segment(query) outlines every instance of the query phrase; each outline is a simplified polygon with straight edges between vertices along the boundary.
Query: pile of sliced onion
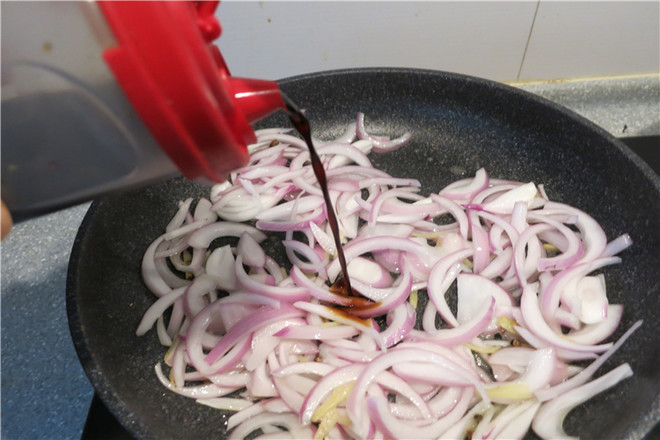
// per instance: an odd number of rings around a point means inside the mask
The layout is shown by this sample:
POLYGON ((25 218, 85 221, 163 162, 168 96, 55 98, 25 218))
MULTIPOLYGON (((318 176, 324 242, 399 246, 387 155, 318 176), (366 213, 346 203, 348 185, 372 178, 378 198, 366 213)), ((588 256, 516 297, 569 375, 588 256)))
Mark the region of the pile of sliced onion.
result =
POLYGON ((575 406, 633 374, 626 363, 593 380, 598 369, 640 324, 633 325, 615 344, 607 341, 621 321, 623 305, 609 303, 602 268, 620 262, 616 255, 632 243, 628 234, 609 241, 596 220, 575 207, 549 200, 542 186, 491 178, 485 169, 426 196, 415 178, 394 177, 372 166, 368 154, 402 147, 410 138, 409 133, 394 139, 367 133, 362 114, 337 140, 316 144, 326 170, 330 194, 336 210, 352 285, 363 296, 350 298, 330 288, 340 274, 325 205, 310 165, 306 144, 285 129, 261 130, 256 144, 250 146, 251 164, 233 173, 227 183, 214 186, 208 199, 182 201, 171 222, 145 253, 142 268, 144 282, 158 299, 145 313, 136 334, 142 335, 155 325, 160 342, 169 348, 163 362, 154 367, 159 380, 170 390, 216 408, 235 411, 226 425, 231 438, 244 438, 259 431, 260 438, 474 438, 520 438, 531 428, 542 438, 565 437, 563 418, 575 406), (289 261, 275 261, 261 246, 270 234, 282 240, 289 261))

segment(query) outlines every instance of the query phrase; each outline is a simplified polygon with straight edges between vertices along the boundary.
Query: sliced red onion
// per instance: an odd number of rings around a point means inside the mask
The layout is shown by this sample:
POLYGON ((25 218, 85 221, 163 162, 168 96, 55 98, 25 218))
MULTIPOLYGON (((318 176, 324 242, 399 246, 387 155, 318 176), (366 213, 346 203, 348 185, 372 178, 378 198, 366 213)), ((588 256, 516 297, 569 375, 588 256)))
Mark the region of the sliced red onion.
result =
POLYGON ((523 288, 527 285, 528 279, 539 265, 540 255, 538 259, 531 255, 530 242, 537 239, 537 235, 542 232, 551 228, 551 226, 546 224, 536 224, 525 229, 518 238, 514 247, 513 256, 513 266, 520 286, 523 288), (531 267, 531 270, 527 270, 527 267, 531 267), (529 260, 532 264, 527 264, 529 260), (528 252, 526 255, 526 249, 528 252))
POLYGON ((141 271, 143 281, 149 290, 157 296, 161 297, 168 294, 172 289, 162 278, 155 264, 155 254, 158 247, 164 240, 163 235, 150 244, 145 253, 142 260, 141 271))
POLYGON ((244 231, 238 241, 237 249, 237 253, 243 257, 243 264, 254 267, 264 267, 266 260, 266 255, 265 253, 259 244, 251 235, 244 231))
POLYGON ((291 271, 291 277, 298 287, 305 289, 312 296, 322 301, 348 307, 363 306, 365 307, 375 305, 370 301, 364 298, 358 297, 351 297, 334 294, 324 285, 317 284, 307 277, 299 267, 294 266, 291 271))
POLYGON ((190 236, 188 242, 191 247, 198 248, 208 248, 211 242, 216 239, 224 236, 235 237, 240 237, 245 231, 249 234, 259 243, 263 242, 268 237, 263 232, 249 225, 230 222, 215 222, 199 229, 190 236))
POLYGON ((477 216, 472 213, 469 214, 470 221, 470 231, 474 253, 473 254, 473 270, 476 274, 482 272, 487 266, 490 261, 490 244, 488 238, 488 234, 480 223, 477 216))
MULTIPOLYGON (((348 274, 352 281, 357 280, 364 283, 365 287, 376 289, 381 289, 392 285, 393 280, 391 274, 387 271, 379 264, 373 260, 361 257, 356 257, 347 265, 348 274)), ((379 301, 383 299, 383 297, 375 298, 358 289, 357 290, 362 294, 375 301, 379 301)))
POLYGON ((453 200, 457 200, 467 202, 472 200, 473 196, 489 186, 489 176, 484 168, 481 168, 476 171, 474 178, 463 179, 447 185, 444 189, 439 192, 440 195, 453 200))
POLYGON ((459 233, 464 239, 468 239, 468 232, 469 224, 467 216, 462 208, 456 203, 452 200, 441 195, 431 194, 431 200, 438 204, 449 212, 456 220, 459 226, 459 233))
POLYGON ((183 261, 183 258, 175 258, 173 257, 169 259, 173 266, 178 270, 189 275, 198 276, 202 274, 204 261, 206 253, 206 250, 202 248, 192 248, 192 256, 189 262, 183 261))
POLYGON ((265 221, 259 220, 256 224, 257 227, 265 231, 298 231, 307 229, 310 223, 317 223, 325 220, 327 215, 323 207, 319 207, 303 216, 295 216, 298 218, 288 221, 265 221))
MULTIPOLYGON (((182 301, 176 301, 173 306, 169 321, 166 329, 168 334, 172 338, 179 333, 182 329, 184 322, 185 315, 182 301)), ((186 321, 185 320, 186 324, 190 321, 186 321)))
POLYGON ((302 287, 280 286, 273 286, 262 283, 250 277, 245 271, 242 261, 242 255, 239 255, 236 259, 234 267, 236 278, 240 286, 247 291, 267 296, 277 300, 286 302, 301 301, 309 298, 309 294, 308 289, 302 287))
MULTIPOLYGON (((491 279, 503 276, 511 266, 513 254, 513 251, 510 247, 505 249, 499 254, 495 254, 495 258, 491 260, 489 264, 485 268, 481 270, 479 274, 484 277, 491 279)), ((500 283, 501 288, 506 288, 506 284, 504 282, 500 283)))
POLYGON ((215 364, 216 360, 225 354, 241 340, 246 340, 249 345, 250 338, 245 335, 250 335, 253 331, 273 321, 298 317, 302 315, 299 311, 288 306, 275 310, 267 309, 251 314, 248 318, 236 324, 207 355, 203 354, 201 341, 207 327, 211 324, 213 317, 225 304, 220 302, 216 302, 208 305, 195 317, 187 333, 186 342, 187 351, 191 361, 200 372, 218 372, 215 364))
POLYGON ((209 200, 201 199, 191 214, 192 198, 181 202, 163 235, 153 242, 143 257, 142 270, 146 286, 158 297, 136 330, 142 334, 155 324, 160 342, 172 348, 165 358, 171 381, 157 365, 156 374, 165 387, 211 406, 238 410, 228 426, 239 439, 261 428, 261 438, 313 438, 312 415, 338 387, 354 382, 353 389, 318 421, 321 434, 334 438, 439 437, 464 436, 471 424, 474 438, 519 438, 527 431, 542 402, 546 412, 564 393, 587 389, 592 375, 640 324, 636 323, 616 344, 604 343, 620 323, 623 307, 608 304, 603 278, 590 272, 621 260, 616 255, 632 243, 626 234, 608 243, 598 223, 580 210, 549 200, 543 186, 490 178, 483 168, 471 178, 460 180, 429 196, 418 194, 419 180, 392 176, 373 167, 366 153, 397 148, 409 140, 408 134, 396 139, 367 133, 362 114, 334 143, 315 141, 328 178, 331 200, 335 206, 353 288, 369 299, 334 294, 328 286, 340 273, 335 246, 328 226, 324 206, 304 142, 280 129, 259 132, 257 144, 249 146, 250 165, 231 173, 229 182, 212 187, 209 200), (276 262, 260 245, 267 237, 259 229, 285 232, 284 246, 289 262, 276 262), (415 295, 422 288, 429 294, 419 330, 415 330, 415 295), (457 278, 458 314, 454 317, 444 296, 457 278), (215 239, 233 238, 239 245, 208 249, 215 239), (583 370, 564 361, 596 359, 583 370), (438 312, 451 328, 436 328, 438 312), (512 347, 512 338, 526 341, 531 347, 512 347), (257 219, 257 228, 232 222, 257 219), (496 383, 478 364, 489 364, 496 383), (242 399, 219 397, 242 390, 242 399), (497 409, 489 400, 510 403, 497 409), (208 385, 183 386, 187 383, 206 381, 208 385), (496 331, 504 335, 501 340, 491 339, 496 331), (193 280, 179 278, 179 270, 193 280), (164 313, 171 308, 169 323, 164 313))
POLYGON ((189 233, 198 229, 202 226, 209 223, 208 221, 204 220, 199 220, 180 226, 179 228, 173 229, 163 235, 163 237, 166 241, 173 240, 189 233))
POLYGON ((224 396, 233 393, 237 388, 222 388, 218 387, 214 384, 209 384, 186 387, 177 387, 168 380, 163 373, 159 362, 155 367, 156 375, 161 383, 169 390, 184 396, 197 399, 202 398, 208 398, 224 396))
POLYGON ((404 361, 392 366, 392 372, 407 382, 412 383, 424 384, 428 386, 453 387, 467 387, 471 386, 471 380, 467 379, 459 374, 455 374, 445 368, 434 364, 414 362, 406 362, 404 361))
POLYGON ((182 226, 189 212, 190 207, 193 201, 193 198, 188 198, 184 201, 179 201, 179 208, 176 214, 172 218, 168 224, 165 228, 165 232, 169 232, 182 226))
POLYGON ((265 364, 268 357, 278 345, 280 341, 276 335, 282 331, 287 329, 294 328, 305 325, 305 320, 298 318, 284 319, 273 322, 261 328, 253 333, 251 343, 251 351, 243 360, 244 366, 247 371, 252 371, 263 364, 265 364))
POLYGON ((406 238, 410 237, 415 230, 415 228, 410 225, 377 224, 373 226, 369 226, 365 224, 360 230, 359 235, 361 238, 374 237, 395 237, 406 238))
POLYGON ((482 401, 473 406, 460 420, 456 422, 448 429, 441 434, 438 438, 449 439, 456 439, 460 440, 466 438, 469 430, 473 433, 471 429, 475 424, 475 419, 477 416, 481 416, 491 408, 492 408, 492 404, 487 404, 482 401))
POLYGON ((499 195, 494 199, 483 204, 483 210, 494 213, 501 214, 508 214, 512 213, 515 203, 523 201, 528 206, 530 206, 537 193, 537 189, 535 184, 530 182, 526 184, 518 186, 504 193, 499 195))
POLYGON ((394 287, 389 295, 377 303, 372 305, 355 307, 351 312, 352 315, 363 318, 370 318, 383 315, 404 303, 410 294, 413 282, 412 276, 410 271, 404 270, 403 274, 397 279, 398 286, 394 287))
POLYGON ((299 150, 303 151, 307 151, 307 146, 305 142, 301 139, 297 137, 283 132, 277 133, 269 133, 259 136, 258 143, 277 141, 281 143, 289 145, 294 147, 299 150))
MULTIPOLYGON (((534 391, 545 387, 551 382, 556 370, 557 359, 553 348, 547 348, 532 351, 528 357, 528 361, 523 374, 513 382, 507 383, 498 383, 487 387, 488 391, 497 388, 503 389, 511 384, 516 385, 524 385, 529 393, 529 398, 534 391)), ((503 398, 497 398, 492 394, 488 395, 495 401, 501 403, 513 403, 521 399, 511 398, 507 396, 503 398)))
POLYGON ((587 325, 578 330, 572 331, 567 334, 567 337, 576 342, 587 345, 588 344, 597 344, 611 336, 619 325, 623 314, 623 305, 608 305, 607 310, 606 317, 598 323, 587 325))
POLYGON ((306 397, 302 409, 300 416, 300 420, 303 425, 307 425, 311 423, 313 414, 321 404, 323 400, 333 389, 351 382, 355 381, 365 366, 358 364, 354 364, 341 367, 336 369, 319 380, 317 384, 306 397))
MULTIPOLYGON (((494 305, 501 307, 513 307, 513 302, 510 294, 494 282, 478 274, 461 273, 457 277, 457 289, 458 297, 457 318, 458 324, 463 324, 469 321, 479 314, 485 309, 484 305, 492 298, 494 305)), ((496 320, 498 316, 493 316, 493 321, 484 330, 493 331, 498 328, 496 320)))
POLYGON ((391 347, 405 338, 413 329, 416 315, 415 310, 408 302, 406 302, 394 308, 387 314, 387 321, 388 327, 381 332, 381 337, 386 347, 391 347))
POLYGON ((274 386, 275 394, 280 397, 291 411, 296 414, 300 413, 304 400, 304 396, 307 392, 303 393, 299 392, 291 386, 292 382, 291 379, 295 380, 299 383, 304 380, 310 380, 301 376, 293 375, 285 378, 277 377, 272 377, 272 382, 274 386))
POLYGON ((494 310, 495 300, 494 296, 484 300, 490 302, 489 308, 483 308, 458 326, 450 329, 441 329, 431 333, 425 333, 417 331, 411 331, 409 339, 431 341, 447 347, 459 346, 468 342, 485 332, 492 320, 494 310))
MULTIPOLYGON (((387 202, 391 208, 388 212, 404 211, 408 214, 419 214, 410 210, 408 204, 393 203, 390 199, 396 199, 400 198, 410 200, 421 200, 425 198, 413 192, 410 189, 406 188, 395 188, 383 192, 377 196, 373 203, 368 217, 369 225, 373 226, 380 215, 381 209, 387 202)), ((427 215, 428 208, 424 205, 421 219, 427 215)), ((400 224, 405 222, 396 222, 400 224)))
MULTIPOLYGON (((533 212, 528 214, 528 219, 546 223, 552 226, 566 238, 566 245, 561 254, 550 258, 540 258, 538 265, 538 269, 542 271, 564 269, 577 262, 582 257, 584 252, 581 240, 568 228, 559 222, 545 216, 536 216, 533 212)), ((538 235, 542 235, 543 231, 538 235)))
POLYGON ((611 357, 641 325, 643 321, 637 321, 610 348, 587 367, 576 375, 565 381, 548 389, 536 391, 536 396, 540 401, 544 401, 556 398, 564 393, 587 382, 604 362, 611 357))
POLYGON ((421 183, 417 179, 397 178, 388 176, 386 177, 376 176, 378 177, 369 177, 359 180, 358 185, 358 189, 366 188, 373 185, 400 186, 403 187, 421 187, 421 183))
POLYGON ((282 203, 268 210, 261 212, 255 219, 263 221, 288 220, 291 218, 291 214, 295 211, 297 214, 311 212, 322 206, 324 202, 322 197, 312 196, 298 198, 293 201, 282 203))
POLYGON ((325 277, 325 264, 327 261, 321 259, 314 249, 303 243, 295 240, 284 240, 283 243, 287 252, 287 256, 294 266, 307 273, 317 273, 325 277), (308 261, 305 261, 298 256, 299 253, 303 257, 308 261))
MULTIPOLYGON (((608 301, 606 293, 605 280, 603 273, 595 276, 586 276, 581 278, 574 283, 573 295, 563 294, 562 298, 573 314, 582 322, 586 324, 595 324, 603 320, 607 317, 608 305, 608 301)), ((568 286, 563 290, 566 292, 568 286)))
POLYGON ((174 256, 181 253, 189 247, 188 242, 188 237, 184 236, 177 240, 168 242, 169 241, 165 241, 161 242, 156 251, 154 255, 157 260, 162 260, 166 258, 174 256))
POLYGON ((332 191, 336 191, 341 193, 348 192, 352 193, 356 193, 360 190, 358 182, 355 180, 347 178, 334 178, 328 181, 328 189, 332 191))
POLYGON ((239 291, 231 292, 231 295, 225 296, 216 300, 217 303, 221 303, 226 305, 233 304, 239 304, 256 308, 263 306, 275 309, 280 308, 282 302, 263 295, 239 291))
POLYGON ((343 143, 349 143, 354 141, 356 137, 356 123, 352 122, 347 125, 345 131, 339 137, 334 140, 334 142, 343 143))
POLYGON ((458 274, 459 273, 455 273, 447 279, 447 276, 450 270, 456 263, 467 258, 473 254, 472 249, 465 249, 449 255, 437 261, 431 270, 428 280, 428 292, 429 298, 445 321, 456 328, 459 324, 450 309, 446 301, 445 296, 446 291, 458 274))
MULTIPOLYGON (((360 255, 371 252, 386 250, 398 250, 412 253, 426 258, 428 254, 424 247, 408 239, 397 237, 370 237, 368 238, 359 238, 353 241, 344 248, 344 251, 347 262, 360 255)), ((339 260, 334 260, 327 268, 329 278, 332 280, 336 279, 340 271, 339 260)))
MULTIPOLYGON (((276 194, 282 189, 286 188, 287 190, 291 188, 293 192, 290 182, 294 179, 303 176, 307 170, 303 169, 291 171, 284 167, 287 171, 281 173, 270 178, 258 188, 259 193, 266 193, 266 190, 273 188, 277 190, 274 194, 276 194)), ((257 168, 254 170, 258 170, 261 168, 257 168)), ((289 196, 288 192, 285 196, 289 196)))
POLYGON ((407 132, 402 136, 392 140, 384 141, 380 140, 373 136, 369 135, 365 127, 364 114, 362 113, 358 113, 356 125, 356 131, 358 138, 370 140, 373 144, 373 151, 380 152, 384 152, 393 151, 405 145, 411 140, 412 136, 411 134, 407 132))
MULTIPOLYGON (((470 202, 464 206, 468 209, 479 210, 483 210, 483 203, 494 198, 499 194, 518 187, 521 184, 517 182, 498 182, 497 179, 489 179, 489 185, 485 187, 480 191, 475 194, 466 202, 470 202)), ((524 206, 528 206, 525 203, 524 206)))
POLYGON ((359 180, 366 178, 393 178, 386 172, 376 168, 362 167, 355 165, 348 165, 326 170, 326 175, 328 179, 331 179, 338 176, 349 177, 359 180))
POLYGON ((205 267, 206 273, 214 279, 218 288, 228 291, 232 291, 237 290, 238 286, 234 270, 235 259, 233 254, 229 245, 227 245, 214 249, 207 259, 205 267))
MULTIPOLYGON (((434 418, 443 417, 453 409, 465 391, 464 387, 438 387, 426 384, 431 390, 423 395, 428 404, 434 418)), ((410 420, 411 423, 420 424, 427 424, 428 421, 419 419, 419 412, 414 405, 405 399, 399 399, 397 398, 395 402, 391 402, 389 406, 391 414, 398 418, 410 420)), ((424 386, 420 384, 413 384, 419 387, 424 386)))
POLYGON ((172 342, 172 339, 167 332, 167 330, 164 323, 164 319, 162 315, 158 317, 156 323, 157 335, 160 343, 164 346, 171 346, 172 342))
MULTIPOLYGON (((395 348, 373 359, 360 374, 350 395, 346 405, 350 417, 356 427, 361 430, 362 436, 367 435, 363 428, 364 424, 365 411, 364 404, 364 396, 370 383, 374 380, 376 375, 380 372, 400 362, 430 362, 446 369, 450 372, 466 379, 482 394, 482 398, 487 401, 489 400, 485 393, 483 387, 476 376, 472 376, 457 364, 440 354, 419 349, 409 348, 395 348)), ((424 406, 419 406, 420 410, 425 411, 424 406)))
POLYGON ((307 325, 307 326, 288 327, 276 333, 275 336, 283 338, 298 339, 312 339, 316 340, 339 339, 350 338, 360 333, 355 327, 344 325, 340 326, 324 327, 307 325))
MULTIPOLYGON (((234 372, 223 374, 215 374, 207 376, 202 375, 198 372, 194 372, 192 373, 188 372, 184 375, 186 381, 193 381, 208 380, 220 387, 244 387, 250 380, 250 374, 246 372, 234 372)), ((185 354, 185 349, 181 351, 185 354)))
POLYGON ((532 427, 535 433, 544 439, 557 438, 570 438, 563 429, 563 422, 566 415, 576 406, 588 400, 594 396, 614 386, 624 379, 633 375, 632 369, 625 363, 602 376, 586 384, 576 388, 554 399, 543 404, 539 409, 532 424, 532 427))
POLYGON ((585 251, 583 257, 577 262, 589 262, 597 258, 603 254, 607 244, 607 238, 602 228, 592 217, 580 210, 564 204, 548 201, 543 209, 552 212, 557 211, 577 216, 576 227, 580 230, 585 251))
POLYGON ((336 248, 333 237, 326 233, 314 222, 310 222, 309 227, 320 246, 325 250, 325 252, 334 257, 336 254, 336 248))
POLYGON ((186 287, 183 297, 184 310, 187 315, 192 318, 211 302, 216 298, 209 298, 210 295, 215 293, 216 283, 214 279, 206 274, 202 274, 196 278, 190 285, 186 287))
POLYGON ((216 221, 218 217, 216 213, 212 209, 212 202, 205 198, 201 198, 196 205, 193 217, 195 221, 202 221, 208 224, 216 221))
POLYGON ((240 410, 229 418, 227 422, 227 431, 231 430, 239 424, 252 417, 263 412, 282 413, 289 412, 290 410, 281 399, 275 398, 273 399, 266 399, 240 410))
MULTIPOLYGON (((373 287, 371 284, 365 283, 360 280, 355 278, 351 278, 351 283, 353 287, 353 290, 359 292, 360 295, 374 302, 379 302, 392 295, 395 290, 397 290, 397 287, 385 287, 381 288, 373 287)), ((352 273, 349 269, 349 276, 352 277, 351 273, 352 273)), ((411 285, 411 291, 413 288, 411 285)))
POLYGON ((492 368, 494 365, 505 365, 518 373, 524 372, 526 367, 529 363, 531 355, 536 351, 532 348, 528 347, 505 347, 490 355, 488 361, 492 368))
POLYGON ((241 178, 250 180, 259 179, 270 177, 280 176, 288 172, 289 172, 289 167, 280 165, 266 166, 262 166, 251 168, 241 174, 241 178))
POLYGON ((239 411, 253 405, 252 401, 246 399, 242 399, 223 397, 218 398, 201 398, 196 400, 197 402, 210 407, 217 409, 232 411, 239 411))
POLYGON ((280 396, 285 399, 275 386, 272 379, 268 374, 266 364, 264 363, 258 365, 252 372, 252 380, 246 384, 246 394, 256 399, 280 396))
POLYGON ((541 404, 531 399, 507 407, 491 422, 490 431, 493 438, 512 439, 521 439, 527 433, 541 404))
POLYGON ((632 238, 627 234, 622 234, 622 235, 613 240, 606 245, 606 247, 600 257, 606 257, 616 255, 629 247, 633 244, 632 238))
POLYGON ((449 413, 435 421, 424 426, 415 426, 406 421, 399 420, 390 414, 387 407, 387 400, 383 398, 367 398, 367 406, 369 413, 379 430, 385 434, 388 438, 399 439, 416 438, 420 439, 431 438, 440 438, 443 432, 447 430, 462 417, 467 410, 473 393, 471 392, 465 392, 462 397, 456 405, 449 413))
POLYGON ((186 289, 186 287, 181 287, 170 291, 170 292, 159 298, 156 302, 152 304, 144 315, 136 331, 136 335, 140 336, 146 333, 151 328, 158 318, 161 315, 179 298, 182 296, 186 289))
MULTIPOLYGON (((521 338, 531 346, 537 349, 552 347, 553 345, 546 342, 524 327, 516 326, 514 328, 521 338)), ((596 353, 586 352, 581 352, 560 348, 556 349, 558 358, 559 358, 565 361, 574 361, 595 359, 599 357, 596 353)), ((521 322, 522 318, 520 318, 521 322)))
POLYGON ((574 279, 585 275, 605 266, 618 263, 622 260, 618 257, 607 257, 592 261, 587 263, 577 264, 558 273, 548 284, 541 293, 541 305, 543 313, 546 318, 552 319, 552 313, 558 308, 560 299, 565 286, 574 279))
POLYGON ((575 343, 556 333, 551 329, 545 321, 541 312, 535 286, 529 283, 523 290, 521 298, 521 309, 525 321, 530 331, 543 340, 556 347, 579 352, 602 352, 611 347, 611 344, 591 345, 586 345, 575 343))
POLYGON ((262 413, 254 416, 235 428, 231 434, 231 439, 243 439, 253 432, 260 429, 267 434, 275 434, 277 438, 288 438, 284 436, 289 434, 291 439, 296 438, 294 432, 304 434, 310 438, 314 435, 313 431, 309 429, 303 430, 299 423, 296 414, 291 413, 262 413))
POLYGON ((334 371, 336 367, 322 362, 306 362, 299 362, 290 364, 273 371, 273 376, 281 376, 289 374, 300 374, 311 375, 324 376, 334 371))
POLYGON ((375 340, 379 340, 379 334, 375 331, 373 322, 370 320, 360 319, 344 313, 341 313, 336 309, 322 305, 302 301, 298 301, 293 304, 296 308, 319 315, 327 319, 357 328, 362 332, 366 333, 373 337, 375 340))
POLYGON ((288 194, 296 188, 292 184, 274 189, 270 191, 256 195, 251 195, 241 187, 236 187, 236 191, 226 196, 214 205, 214 209, 220 217, 227 221, 236 222, 243 222, 251 219, 264 209, 270 208, 274 206, 288 194))

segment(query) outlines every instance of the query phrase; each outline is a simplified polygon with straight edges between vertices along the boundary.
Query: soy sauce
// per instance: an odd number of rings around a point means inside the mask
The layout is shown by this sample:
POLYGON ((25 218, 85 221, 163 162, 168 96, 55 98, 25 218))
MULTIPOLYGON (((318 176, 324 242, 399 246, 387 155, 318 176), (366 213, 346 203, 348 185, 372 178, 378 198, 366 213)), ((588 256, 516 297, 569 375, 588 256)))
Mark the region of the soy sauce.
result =
POLYGON ((326 175, 321 161, 313 145, 311 135, 311 130, 309 121, 291 100, 287 96, 282 93, 282 97, 290 120, 295 129, 300 133, 307 145, 310 153, 310 157, 313 170, 321 188, 326 206, 328 220, 333 236, 342 273, 343 283, 338 282, 345 290, 347 295, 352 296, 354 295, 348 274, 346 260, 341 243, 337 218, 329 194, 326 175))

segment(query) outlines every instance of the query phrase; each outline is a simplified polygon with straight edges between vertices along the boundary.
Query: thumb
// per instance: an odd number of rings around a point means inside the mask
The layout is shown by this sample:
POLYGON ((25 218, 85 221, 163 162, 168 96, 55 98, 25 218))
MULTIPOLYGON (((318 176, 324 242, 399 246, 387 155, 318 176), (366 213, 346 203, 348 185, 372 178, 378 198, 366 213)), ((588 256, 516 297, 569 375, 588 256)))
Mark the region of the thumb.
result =
POLYGON ((4 202, 0 202, 1 203, 0 212, 0 239, 4 239, 10 231, 12 227, 13 223, 11 215, 4 202))

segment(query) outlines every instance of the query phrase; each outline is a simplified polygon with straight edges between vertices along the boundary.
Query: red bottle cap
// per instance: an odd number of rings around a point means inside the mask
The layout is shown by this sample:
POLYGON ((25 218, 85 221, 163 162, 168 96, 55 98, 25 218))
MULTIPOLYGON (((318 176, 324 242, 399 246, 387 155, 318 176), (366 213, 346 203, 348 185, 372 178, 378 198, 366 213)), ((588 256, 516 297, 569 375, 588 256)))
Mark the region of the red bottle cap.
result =
POLYGON ((219 50, 212 42, 220 36, 221 28, 214 14, 218 1, 195 2, 185 1, 100 1, 99 6, 115 35, 118 45, 105 51, 103 56, 132 105, 163 149, 187 178, 204 177, 213 181, 223 181, 229 172, 247 164, 248 158, 247 145, 256 141, 255 135, 250 123, 284 106, 278 85, 275 81, 235 78, 231 76, 219 50))

